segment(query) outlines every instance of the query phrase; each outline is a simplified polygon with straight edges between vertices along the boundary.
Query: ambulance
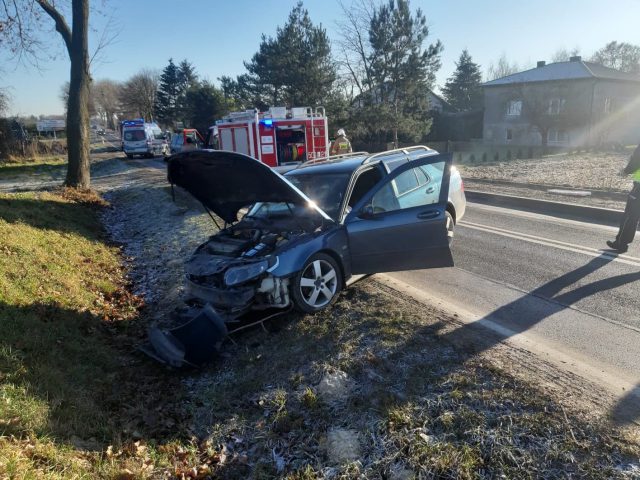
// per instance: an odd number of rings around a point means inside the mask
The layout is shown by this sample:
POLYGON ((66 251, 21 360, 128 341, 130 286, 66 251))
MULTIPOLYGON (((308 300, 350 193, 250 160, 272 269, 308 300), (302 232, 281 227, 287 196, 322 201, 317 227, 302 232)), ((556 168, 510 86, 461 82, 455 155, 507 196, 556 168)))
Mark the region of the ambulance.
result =
POLYGON ((215 126, 211 127, 209 137, 213 137, 211 130, 216 128, 217 149, 242 153, 257 159, 272 167, 295 164, 309 160, 327 157, 329 152, 328 126, 324 108, 298 107, 291 108, 281 107, 271 107, 268 111, 248 110, 241 112, 233 112, 217 122, 215 126))
POLYGON ((153 157, 157 155, 165 156, 169 154, 169 145, 165 134, 156 123, 148 123, 140 119, 122 121, 120 125, 122 144, 122 149, 129 159, 137 155, 148 157, 153 157))

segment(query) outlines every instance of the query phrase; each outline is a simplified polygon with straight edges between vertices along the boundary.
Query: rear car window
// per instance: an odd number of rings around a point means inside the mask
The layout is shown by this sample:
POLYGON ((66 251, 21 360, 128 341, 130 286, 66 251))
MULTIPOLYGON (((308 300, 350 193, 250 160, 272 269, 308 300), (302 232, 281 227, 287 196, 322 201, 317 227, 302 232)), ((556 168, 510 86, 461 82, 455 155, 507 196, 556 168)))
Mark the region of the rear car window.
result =
POLYGON ((145 140, 146 136, 144 130, 125 130, 124 133, 124 140, 127 141, 140 141, 145 140))

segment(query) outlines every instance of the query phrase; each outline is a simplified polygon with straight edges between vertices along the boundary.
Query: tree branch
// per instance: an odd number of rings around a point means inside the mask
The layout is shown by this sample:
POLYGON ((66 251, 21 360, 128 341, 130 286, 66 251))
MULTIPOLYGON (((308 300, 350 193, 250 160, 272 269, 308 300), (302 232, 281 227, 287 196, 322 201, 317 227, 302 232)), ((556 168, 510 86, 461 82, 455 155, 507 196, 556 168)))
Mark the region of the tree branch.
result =
POLYGON ((90 68, 99 57, 104 49, 110 45, 115 42, 120 32, 115 30, 114 23, 114 17, 110 16, 103 30, 101 35, 97 46, 89 61, 90 68))
POLYGON ((65 43, 69 56, 71 56, 72 33, 67 23, 61 13, 52 5, 46 0, 35 0, 40 6, 54 21, 56 26, 56 30, 60 33, 65 43))

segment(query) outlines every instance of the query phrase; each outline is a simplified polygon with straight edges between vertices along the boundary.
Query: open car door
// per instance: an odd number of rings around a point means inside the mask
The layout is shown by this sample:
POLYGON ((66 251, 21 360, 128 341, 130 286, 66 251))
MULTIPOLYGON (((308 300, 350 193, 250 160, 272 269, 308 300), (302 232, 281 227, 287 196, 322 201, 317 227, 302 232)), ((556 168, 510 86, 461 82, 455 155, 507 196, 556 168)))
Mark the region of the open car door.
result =
POLYGON ((454 266, 449 246, 445 213, 447 205, 452 154, 428 155, 409 162, 395 169, 368 192, 354 207, 344 221, 348 234, 353 274, 363 274, 454 266))

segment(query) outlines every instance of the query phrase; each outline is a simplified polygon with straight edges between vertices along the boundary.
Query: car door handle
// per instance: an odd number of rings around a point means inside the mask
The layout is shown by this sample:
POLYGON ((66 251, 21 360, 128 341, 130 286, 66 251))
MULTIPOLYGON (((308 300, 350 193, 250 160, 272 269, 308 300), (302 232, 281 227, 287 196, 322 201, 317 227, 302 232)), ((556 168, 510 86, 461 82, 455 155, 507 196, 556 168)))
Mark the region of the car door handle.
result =
POLYGON ((440 214, 440 212, 436 210, 431 210, 429 211, 421 212, 417 214, 417 218, 422 219, 432 219, 438 217, 440 214))
POLYGON ((426 193, 429 194, 433 193, 435 191, 434 187, 431 186, 426 189, 426 193))

